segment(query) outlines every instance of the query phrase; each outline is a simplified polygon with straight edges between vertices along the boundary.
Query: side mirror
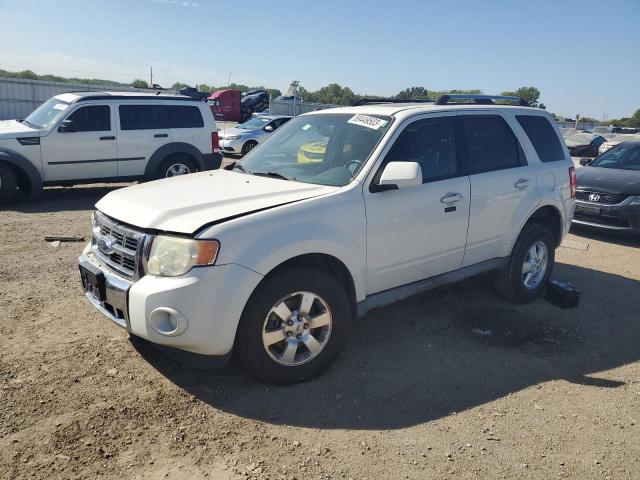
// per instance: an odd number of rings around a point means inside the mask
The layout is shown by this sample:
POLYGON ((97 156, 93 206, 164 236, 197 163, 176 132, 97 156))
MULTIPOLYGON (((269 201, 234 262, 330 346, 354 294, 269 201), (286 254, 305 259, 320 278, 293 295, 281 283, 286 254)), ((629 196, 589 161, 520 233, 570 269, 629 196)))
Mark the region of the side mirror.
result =
POLYGON ((579 161, 580 165, 585 166, 586 166, 590 165, 593 161, 595 159, 589 158, 581 158, 579 161))
POLYGON ((421 166, 416 162, 390 162, 385 167, 379 180, 378 185, 383 186, 394 186, 398 189, 416 187, 422 185, 422 175, 421 166))
POLYGON ((271 125, 267 125, 264 127, 264 131, 269 132, 273 132, 275 130, 273 126, 271 125))
POLYGON ((59 132, 65 133, 69 132, 73 132, 75 131, 74 122, 71 120, 64 120, 60 125, 58 129, 59 132))

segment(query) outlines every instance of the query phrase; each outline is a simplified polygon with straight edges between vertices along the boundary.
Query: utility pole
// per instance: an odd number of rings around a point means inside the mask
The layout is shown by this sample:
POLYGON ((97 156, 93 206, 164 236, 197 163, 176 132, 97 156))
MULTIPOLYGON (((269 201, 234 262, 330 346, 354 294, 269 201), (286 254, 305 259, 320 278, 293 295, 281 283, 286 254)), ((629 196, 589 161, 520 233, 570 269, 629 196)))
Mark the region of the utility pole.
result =
POLYGON ((154 68, 150 67, 150 88, 153 88, 153 69, 154 68))
POLYGON ((228 88, 230 86, 230 82, 231 72, 230 70, 228 77, 228 86, 227 84, 228 88))

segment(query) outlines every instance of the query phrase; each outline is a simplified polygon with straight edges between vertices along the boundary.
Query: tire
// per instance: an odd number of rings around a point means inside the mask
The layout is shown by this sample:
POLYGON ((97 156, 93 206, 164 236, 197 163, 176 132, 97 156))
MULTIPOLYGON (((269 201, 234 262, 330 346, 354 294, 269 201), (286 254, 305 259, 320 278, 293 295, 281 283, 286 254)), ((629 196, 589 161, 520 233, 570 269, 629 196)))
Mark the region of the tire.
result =
POLYGON ((300 382, 313 378, 328 368, 337 357, 344 345, 351 327, 352 313, 350 301, 343 286, 330 274, 316 269, 289 269, 266 278, 252 295, 245 308, 238 328, 236 354, 238 361, 251 376, 267 384, 282 385, 300 382), (305 308, 303 298, 315 296, 310 304, 312 308, 305 308), (296 315, 298 308, 307 310, 308 316, 296 315))
POLYGON ((156 172, 155 178, 157 179, 168 178, 196 172, 198 169, 197 165, 194 160, 189 157, 182 155, 172 155, 161 162, 156 172), (173 175, 169 173, 173 171, 173 175))
POLYGON ((13 198, 16 193, 17 187, 17 178, 13 169, 8 165, 4 163, 0 163, 0 205, 6 204, 13 198))
POLYGON ((541 295, 552 272, 555 259, 555 244, 551 232, 546 227, 535 224, 526 224, 517 240, 507 264, 504 268, 495 273, 494 284, 498 293, 505 298, 515 303, 527 303, 533 301, 541 295), (539 260, 533 254, 534 250, 540 256, 544 253, 545 260, 539 260), (545 263, 543 271, 536 265, 545 263), (525 267, 529 270, 525 274, 525 267), (527 260, 528 266, 524 267, 527 260))
POLYGON ((244 156, 250 151, 257 146, 258 143, 254 141, 251 140, 246 142, 243 146, 241 152, 243 157, 244 156))

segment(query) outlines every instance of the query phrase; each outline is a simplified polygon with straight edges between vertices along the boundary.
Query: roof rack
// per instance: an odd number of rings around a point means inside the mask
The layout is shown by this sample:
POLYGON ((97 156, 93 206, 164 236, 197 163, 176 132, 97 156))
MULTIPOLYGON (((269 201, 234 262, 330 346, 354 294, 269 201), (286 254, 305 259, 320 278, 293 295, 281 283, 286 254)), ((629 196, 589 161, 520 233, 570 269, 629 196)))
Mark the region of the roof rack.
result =
POLYGON ((377 99, 373 98, 364 98, 354 102, 351 106, 359 106, 371 104, 401 103, 433 103, 433 100, 427 99, 404 99, 382 98, 377 99))
MULTIPOLYGON (((156 100, 160 99, 182 101, 199 101, 197 98, 177 94, 167 93, 156 93, 150 92, 146 94, 139 95, 134 94, 128 95, 124 94, 115 94, 104 92, 95 92, 95 94, 83 95, 76 99, 73 103, 97 100, 156 100)), ((75 94, 85 92, 65 92, 75 94)))
POLYGON ((475 104, 487 104, 491 105, 495 104, 495 101, 507 101, 516 103, 519 106, 531 106, 524 98, 516 96, 483 95, 475 94, 445 94, 438 98, 435 103, 438 105, 445 105, 455 103, 460 100, 473 100, 475 104))

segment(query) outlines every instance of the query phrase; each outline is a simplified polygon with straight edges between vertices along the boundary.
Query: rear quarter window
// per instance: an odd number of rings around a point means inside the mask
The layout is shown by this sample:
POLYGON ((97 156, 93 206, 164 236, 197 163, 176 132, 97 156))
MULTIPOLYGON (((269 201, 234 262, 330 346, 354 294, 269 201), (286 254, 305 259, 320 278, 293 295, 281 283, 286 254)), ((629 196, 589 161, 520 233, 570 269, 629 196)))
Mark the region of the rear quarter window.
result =
POLYGON ((517 120, 524 130, 534 147, 539 158, 543 163, 564 160, 564 152, 561 145, 555 130, 547 118, 535 115, 516 115, 517 120))

